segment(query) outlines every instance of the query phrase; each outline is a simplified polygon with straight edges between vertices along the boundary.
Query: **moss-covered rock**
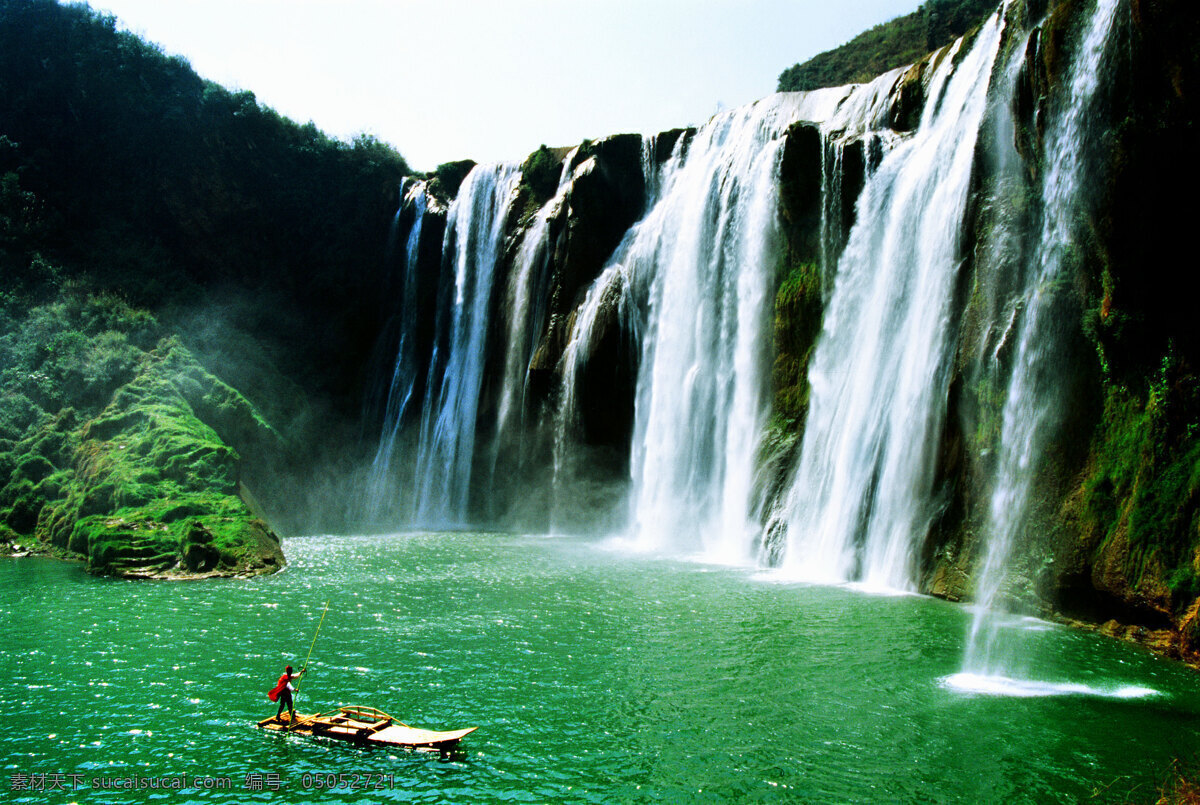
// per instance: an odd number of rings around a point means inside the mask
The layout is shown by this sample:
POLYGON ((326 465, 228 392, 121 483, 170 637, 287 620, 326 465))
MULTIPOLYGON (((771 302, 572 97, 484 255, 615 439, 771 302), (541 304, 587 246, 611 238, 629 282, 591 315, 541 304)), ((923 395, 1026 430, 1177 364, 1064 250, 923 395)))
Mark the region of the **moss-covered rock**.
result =
POLYGON ((472 160, 460 160, 439 165, 427 181, 428 192, 444 206, 448 206, 450 202, 456 197, 463 181, 477 163, 472 160))
POLYGON ((0 520, 18 534, 33 536, 42 511, 48 502, 60 499, 74 478, 73 458, 78 442, 78 418, 73 407, 60 411, 55 417, 45 417, 35 426, 29 428, 26 436, 0 452, 0 520))
POLYGON ((552 148, 542 145, 522 163, 520 179, 510 215, 510 230, 513 225, 522 226, 526 225, 534 214, 553 197, 561 178, 564 166, 563 161, 570 152, 571 148, 552 148))
POLYGON ((822 317, 821 272, 816 263, 802 263, 793 266, 779 287, 774 305, 774 336, 776 356, 772 373, 774 396, 774 409, 786 418, 795 421, 801 429, 807 411, 809 390, 808 377, 808 366, 821 327, 822 317))
POLYGON ((1198 593, 1195 559, 1200 543, 1196 529, 1200 510, 1200 440, 1190 428, 1175 436, 1170 432, 1168 410, 1172 405, 1165 379, 1143 400, 1126 388, 1115 386, 1107 388, 1103 419, 1093 441, 1089 463, 1081 477, 1078 492, 1068 501, 1067 514, 1079 527, 1080 539, 1071 555, 1064 556, 1064 568, 1074 575, 1063 578, 1063 586, 1078 594, 1080 586, 1091 587, 1093 608, 1107 606, 1110 611, 1167 620, 1180 617, 1192 607, 1198 593), (1087 584, 1081 586, 1080 573, 1087 573, 1087 584))
POLYGON ((928 68, 932 61, 932 53, 910 67, 900 78, 892 91, 892 101, 888 115, 889 126, 897 131, 912 131, 916 129, 922 114, 926 98, 925 87, 928 68))
POLYGON ((69 407, 32 423, 21 437, 0 453, 0 510, 6 530, 35 538, 50 549, 84 558, 93 572, 132 576, 171 576, 251 574, 276 570, 284 564, 278 541, 239 497, 243 453, 265 455, 279 451, 282 439, 242 395, 205 370, 177 339, 166 339, 152 352, 137 351, 137 367, 101 408, 90 404, 87 390, 78 397, 86 414, 69 407))

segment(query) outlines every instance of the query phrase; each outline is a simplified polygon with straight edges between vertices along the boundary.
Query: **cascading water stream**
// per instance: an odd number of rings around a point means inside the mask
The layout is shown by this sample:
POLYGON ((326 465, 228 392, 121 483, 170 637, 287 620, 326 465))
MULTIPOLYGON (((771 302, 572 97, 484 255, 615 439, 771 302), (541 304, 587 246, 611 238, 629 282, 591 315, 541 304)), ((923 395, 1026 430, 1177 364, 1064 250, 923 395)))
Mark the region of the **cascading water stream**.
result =
POLYGON ((691 137, 680 137, 667 163, 660 168, 647 159, 648 214, 628 232, 576 315, 561 368, 563 384, 555 453, 556 479, 568 474, 566 451, 576 400, 574 384, 594 340, 593 329, 605 310, 616 310, 626 332, 640 339, 631 458, 630 541, 643 551, 673 547, 735 562, 747 558, 758 528, 751 515, 753 460, 765 413, 766 365, 770 343, 762 337, 769 320, 769 295, 778 260, 777 177, 784 132, 792 121, 827 117, 848 91, 844 89, 778 96, 716 116, 691 137))
POLYGON ((639 550, 678 549, 719 561, 740 562, 750 559, 762 531, 755 512, 755 461, 765 416, 771 297, 781 255, 777 228, 779 163, 786 129, 794 121, 818 122, 854 137, 879 125, 886 112, 889 92, 899 75, 898 71, 865 85, 778 96, 716 117, 689 139, 681 138, 665 166, 647 162, 648 214, 627 235, 580 308, 563 358, 558 437, 555 446, 556 479, 571 475, 567 434, 572 427, 578 366, 588 360, 595 322, 615 308, 625 330, 640 340, 634 431, 631 455, 630 538, 639 550))
POLYGON ((416 353, 416 332, 418 316, 417 282, 418 252, 427 200, 424 182, 415 182, 402 191, 402 205, 412 205, 414 212, 414 218, 406 241, 404 255, 402 297, 399 318, 399 335, 395 360, 387 393, 382 436, 370 469, 367 487, 367 514, 373 520, 382 513, 391 495, 392 461, 394 457, 397 440, 410 408, 414 403, 414 392, 419 371, 419 357, 416 353))
POLYGON ((890 150, 900 137, 888 127, 888 117, 893 101, 893 93, 907 68, 899 68, 882 74, 867 84, 855 86, 829 117, 821 120, 821 130, 823 134, 820 239, 821 281, 823 305, 829 305, 839 258, 846 244, 853 215, 849 208, 856 200, 844 187, 846 179, 863 180, 873 170, 872 155, 890 150), (862 175, 855 177, 847 177, 846 151, 853 144, 860 149, 862 175))
POLYGON ((537 339, 545 323, 547 302, 546 282, 553 250, 550 221, 558 215, 575 178, 590 167, 591 162, 587 161, 572 171, 571 166, 578 151, 576 147, 570 151, 562 162, 559 182, 553 197, 536 213, 524 234, 514 265, 506 297, 508 322, 504 359, 505 365, 497 412, 496 436, 493 442, 492 468, 494 474, 500 452, 519 448, 519 443, 525 431, 520 420, 524 411, 529 369, 537 339))
POLYGON ((843 253, 810 370, 810 406, 798 464, 783 510, 776 515, 786 526, 787 542, 782 564, 787 574, 823 582, 861 581, 871 588, 913 589, 912 564, 914 541, 926 532, 930 518, 935 449, 943 425, 953 342, 952 299, 961 256, 962 228, 976 140, 985 109, 988 83, 1001 38, 1002 20, 998 13, 985 24, 969 53, 945 55, 931 77, 927 103, 915 135, 894 145, 868 180, 858 203, 858 216, 843 253))
POLYGON ((1042 225, 1021 316, 1017 325, 1015 358, 1005 397, 996 472, 989 507, 987 551, 977 576, 976 594, 977 608, 969 636, 963 672, 972 679, 1010 673, 1011 652, 1002 651, 1000 637, 1004 619, 997 605, 1011 548, 1028 520, 1032 485, 1043 448, 1060 418, 1063 388, 1058 359, 1064 342, 1056 331, 1055 309, 1059 298, 1054 287, 1074 238, 1074 217, 1087 176, 1088 136, 1094 129, 1086 125, 1099 88, 1107 42, 1119 0, 1098 0, 1089 24, 1083 32, 1062 104, 1048 126, 1042 187, 1042 225))
POLYGON ((416 466, 416 521, 426 525, 459 525, 466 521, 475 441, 478 408, 486 355, 489 305, 508 210, 520 174, 517 165, 476 166, 463 181, 457 197, 449 209, 443 254, 452 261, 453 286, 440 288, 436 336, 422 416, 416 466))
POLYGON ((823 301, 827 303, 833 284, 833 273, 837 259, 845 245, 846 225, 843 200, 844 160, 844 145, 836 140, 829 140, 823 143, 822 164, 822 196, 820 252, 822 271, 822 287, 823 301))
POLYGON ((680 547, 732 562, 747 558, 757 530, 750 509, 754 454, 764 419, 767 347, 763 338, 769 313, 769 292, 777 261, 777 170, 786 126, 803 115, 805 98, 781 95, 716 117, 687 142, 678 144, 661 177, 661 197, 625 240, 615 260, 630 272, 630 287, 646 300, 631 460, 633 541, 642 549, 680 547))

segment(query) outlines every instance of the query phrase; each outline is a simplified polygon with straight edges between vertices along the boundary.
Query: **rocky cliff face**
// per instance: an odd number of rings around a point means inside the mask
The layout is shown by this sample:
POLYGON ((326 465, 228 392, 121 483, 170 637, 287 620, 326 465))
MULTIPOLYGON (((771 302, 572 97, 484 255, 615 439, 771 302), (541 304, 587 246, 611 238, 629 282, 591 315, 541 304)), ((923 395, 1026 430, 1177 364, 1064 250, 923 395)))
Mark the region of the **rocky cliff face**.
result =
MULTIPOLYGON (((546 220, 544 238, 548 248, 542 286, 537 293, 546 303, 543 328, 536 336, 530 368, 532 385, 527 403, 531 411, 541 411, 558 387, 553 369, 560 364, 569 334, 568 325, 587 291, 626 232, 642 215, 645 199, 641 136, 619 135, 582 144, 561 157, 570 159, 556 166, 571 177, 559 203, 546 220)), ((598 371, 608 374, 607 380, 589 378, 597 394, 596 409, 608 412, 603 417, 588 416, 584 424, 586 440, 618 447, 628 444, 632 399, 631 379, 637 370, 629 353, 622 353, 620 336, 607 327, 600 336, 604 357, 594 361, 598 371)), ((509 217, 508 240, 516 246, 530 237, 531 216, 509 217)), ((531 186, 532 177, 524 173, 519 192, 528 192, 538 209, 552 198, 554 188, 539 193, 531 186)), ((519 253, 512 247, 505 254, 504 277, 511 277, 519 253)), ((555 186, 563 179, 561 173, 555 174, 555 186)))
MULTIPOLYGON (((1018 530, 1000 595, 1011 607, 1145 629, 1169 652, 1192 657, 1197 609, 1200 403, 1194 371, 1197 338, 1187 322, 1186 297, 1173 291, 1170 253, 1184 253, 1185 207, 1168 201, 1185 193, 1177 166, 1192 164, 1189 135, 1194 132, 1195 18, 1177 2, 1134 0, 1114 26, 1116 56, 1101 84, 1083 196, 1055 299, 1057 420, 1032 472, 1025 524, 1018 530)), ((541 149, 527 159, 506 223, 481 401, 480 434, 492 447, 477 454, 479 517, 497 523, 582 502, 583 487, 564 488, 563 395, 569 394, 578 419, 569 435, 575 465, 610 494, 620 494, 628 473, 641 336, 622 285, 599 275, 642 214, 659 166, 696 134, 682 129, 649 140, 623 135, 569 149, 541 149), (513 419, 505 362, 519 340, 528 354, 518 395, 520 416, 513 419), (538 311, 522 337, 512 296, 521 271, 538 311), (564 385, 564 366, 578 357, 569 339, 580 316, 589 316, 589 342, 564 385), (533 271, 528 246, 544 243, 533 271)), ((958 601, 973 598, 986 551, 1007 378, 1017 359, 1015 323, 1023 313, 1025 275, 1047 213, 1041 191, 1048 166, 1047 128, 1069 91, 1068 76, 1090 3, 1011 3, 973 166, 953 302, 954 349, 944 425, 936 446, 934 513, 911 558, 920 590, 958 601)), ((800 121, 788 130, 778 166, 782 247, 774 287, 770 419, 759 447, 754 493, 763 528, 761 561, 781 560, 768 513, 778 505, 796 460, 809 406, 809 362, 820 334, 838 259, 858 216, 857 200, 888 149, 915 131, 928 104, 941 102, 932 78, 943 61, 962 59, 976 34, 971 31, 960 48, 946 47, 887 78, 882 128, 853 131, 800 121)), ((448 268, 439 249, 457 181, 440 175, 427 182, 431 198, 419 249, 424 299, 448 268)), ((432 332, 433 308, 427 308, 420 332, 432 332)))

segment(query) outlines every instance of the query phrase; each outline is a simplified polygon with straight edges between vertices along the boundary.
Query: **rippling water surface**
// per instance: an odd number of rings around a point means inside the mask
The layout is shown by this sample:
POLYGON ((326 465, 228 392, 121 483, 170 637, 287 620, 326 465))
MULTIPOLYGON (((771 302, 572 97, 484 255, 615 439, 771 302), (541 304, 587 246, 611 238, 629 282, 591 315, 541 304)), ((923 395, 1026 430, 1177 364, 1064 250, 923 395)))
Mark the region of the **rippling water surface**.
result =
POLYGON ((1029 635, 1024 679, 977 679, 960 674, 968 612, 931 598, 873 596, 845 589, 780 583, 755 572, 625 555, 588 540, 490 534, 419 534, 289 539, 287 571, 267 579, 144 584, 89 577, 78 565, 42 559, 0 560, 0 614, 5 641, 0 661, 2 793, 11 801, 152 802, 461 802, 518 801, 1076 802, 1095 793, 1153 801, 1154 786, 1176 756, 1190 758, 1200 747, 1200 683, 1192 671, 1124 644, 1035 622, 1013 621, 1029 635), (480 727, 451 759, 266 733, 253 723, 275 712, 265 695, 286 663, 302 664, 327 599, 330 606, 297 704, 307 712, 349 703, 373 705, 412 725, 434 728, 480 727), (316 787, 338 775, 386 775, 358 785, 329 791, 316 787), (139 780, 188 788, 94 791, 92 787, 139 780), (25 784, 66 790, 25 790, 25 784))

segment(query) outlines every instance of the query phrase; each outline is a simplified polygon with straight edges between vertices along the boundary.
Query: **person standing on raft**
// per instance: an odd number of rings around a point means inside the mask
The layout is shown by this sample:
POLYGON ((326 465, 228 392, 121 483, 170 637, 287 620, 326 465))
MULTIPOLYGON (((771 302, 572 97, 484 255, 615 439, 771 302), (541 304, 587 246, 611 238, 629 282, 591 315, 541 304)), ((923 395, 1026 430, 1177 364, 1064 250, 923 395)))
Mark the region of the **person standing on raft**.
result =
POLYGON ((292 666, 288 665, 275 686, 268 694, 269 700, 280 702, 276 717, 280 720, 285 707, 289 712, 289 722, 294 722, 295 716, 293 701, 293 694, 298 689, 291 683, 298 682, 305 672, 306 668, 294 675, 292 666))

